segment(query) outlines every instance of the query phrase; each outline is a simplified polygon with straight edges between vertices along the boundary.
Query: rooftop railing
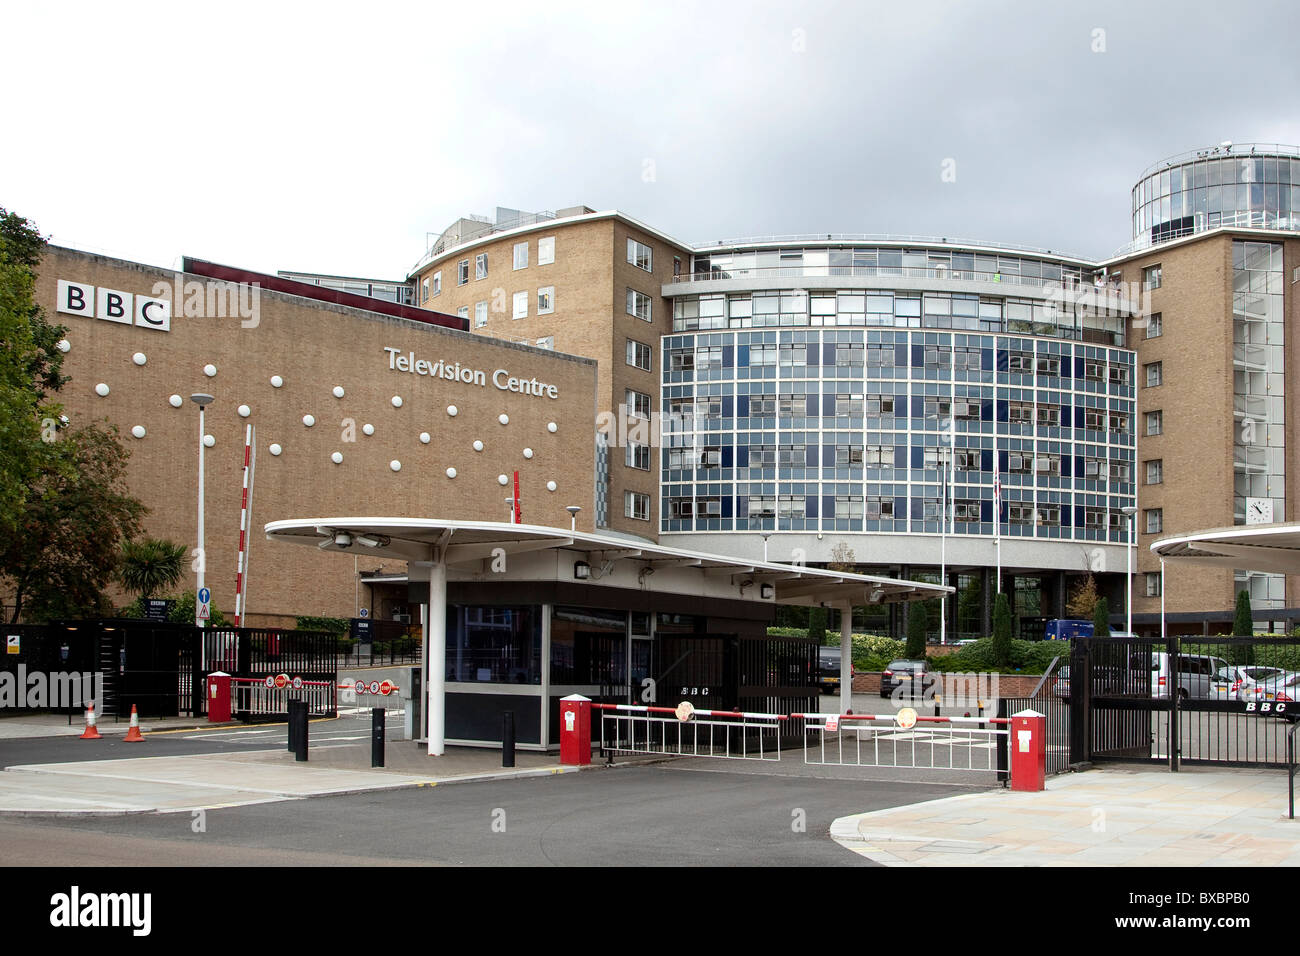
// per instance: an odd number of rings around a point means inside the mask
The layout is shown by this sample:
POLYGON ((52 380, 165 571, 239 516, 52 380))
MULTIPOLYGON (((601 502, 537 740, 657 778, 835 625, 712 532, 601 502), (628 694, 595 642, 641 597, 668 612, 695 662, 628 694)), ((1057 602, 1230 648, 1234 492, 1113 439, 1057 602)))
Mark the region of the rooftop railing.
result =
POLYGON ((803 244, 824 245, 828 243, 868 243, 881 242, 893 245, 940 246, 966 248, 979 248, 1026 253, 1032 253, 1083 262, 1091 262, 1087 258, 1046 248, 984 240, 898 234, 856 234, 795 234, 760 236, 717 240, 691 244, 695 254, 704 255, 720 249, 778 244, 803 244))
POLYGON ((1294 145, 1254 143, 1230 144, 1191 150, 1165 158, 1155 163, 1142 172, 1136 182, 1140 182, 1152 175, 1174 167, 1201 160, 1263 158, 1271 155, 1300 158, 1300 148, 1294 145))
POLYGON ((1049 279, 994 272, 985 272, 931 267, 804 266, 800 267, 761 267, 717 270, 706 273, 689 273, 672 277, 668 284, 689 284, 703 282, 754 279, 797 279, 817 277, 932 279, 942 281, 971 281, 1016 286, 1026 290, 1036 290, 1048 297, 1087 291, 1110 295, 1122 295, 1123 289, 1113 282, 1099 283, 1071 278, 1049 279))
POLYGON ((1217 214, 1194 212, 1192 226, 1179 229, 1172 229, 1154 239, 1148 234, 1135 239, 1116 250, 1110 258, 1115 258, 1190 236, 1219 229, 1261 229, 1273 231, 1300 232, 1300 212, 1290 217, 1280 217, 1276 211, 1252 210, 1217 214), (1218 222, 1210 222, 1211 214, 1219 217, 1218 222))

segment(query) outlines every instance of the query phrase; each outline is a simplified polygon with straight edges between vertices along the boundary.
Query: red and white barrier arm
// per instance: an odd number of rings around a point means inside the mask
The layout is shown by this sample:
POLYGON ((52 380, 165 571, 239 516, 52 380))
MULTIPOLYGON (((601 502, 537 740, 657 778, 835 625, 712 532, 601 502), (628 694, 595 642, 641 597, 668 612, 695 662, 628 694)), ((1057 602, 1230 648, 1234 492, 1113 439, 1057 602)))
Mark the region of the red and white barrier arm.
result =
MULTIPOLYGON (((919 715, 915 718, 917 723, 982 724, 993 724, 1010 725, 1010 718, 949 716, 923 716, 919 715)), ((817 720, 836 719, 841 722, 856 721, 882 721, 897 722, 897 715, 871 715, 808 713, 806 714, 790 714, 790 718, 801 718, 807 720, 817 720)))
MULTIPOLYGON (((774 720, 789 720, 789 715, 772 714, 768 713, 724 711, 703 709, 693 709, 692 716, 742 718, 774 720)), ((595 710, 609 710, 642 713, 662 713, 676 716, 676 708, 640 705, 594 703, 590 706, 595 710)))

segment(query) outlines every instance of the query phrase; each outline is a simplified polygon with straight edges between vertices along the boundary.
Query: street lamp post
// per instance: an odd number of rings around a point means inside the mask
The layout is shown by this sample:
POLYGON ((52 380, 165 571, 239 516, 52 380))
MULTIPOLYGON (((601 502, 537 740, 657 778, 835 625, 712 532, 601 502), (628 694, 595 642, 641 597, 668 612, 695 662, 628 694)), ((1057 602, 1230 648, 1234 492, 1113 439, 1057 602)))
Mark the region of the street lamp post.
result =
POLYGON ((1129 539, 1126 545, 1126 634, 1132 635, 1132 596, 1133 554, 1136 548, 1135 531, 1135 517, 1137 510, 1136 506, 1127 506, 1121 509, 1128 518, 1129 539))
POLYGON ((214 401, 214 396, 204 393, 192 393, 191 400, 199 407, 199 436, 197 524, 198 550, 197 583, 195 607, 195 623, 197 627, 205 627, 206 621, 199 616, 201 605, 199 595, 205 588, 205 566, 206 562, 205 537, 204 481, 205 477, 205 407, 214 401))
MULTIPOLYGON (((941 575, 940 584, 947 586, 946 540, 951 494, 951 480, 955 443, 951 418, 941 426, 940 464, 941 498, 941 575)), ((940 595, 940 644, 946 644, 947 595, 940 595)))

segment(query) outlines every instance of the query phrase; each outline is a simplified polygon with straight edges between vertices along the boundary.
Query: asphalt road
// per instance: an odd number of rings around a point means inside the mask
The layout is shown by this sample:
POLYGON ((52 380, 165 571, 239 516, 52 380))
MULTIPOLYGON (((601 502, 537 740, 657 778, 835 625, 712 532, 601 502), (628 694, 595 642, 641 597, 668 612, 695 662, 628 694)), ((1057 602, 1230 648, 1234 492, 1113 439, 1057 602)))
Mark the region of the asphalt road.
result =
POLYGON ((196 819, 189 813, 67 819, 0 819, 0 846, 6 859, 50 866, 351 865, 401 864, 501 866, 593 865, 856 866, 868 862, 834 843, 828 836, 830 823, 839 816, 966 792, 972 788, 775 775, 732 770, 693 773, 688 765, 625 766, 540 778, 491 781, 359 795, 319 798, 205 811, 204 832, 194 832, 196 819))
MULTIPOLYGON (((284 724, 254 725, 245 727, 151 732, 146 728, 147 750, 141 750, 144 745, 125 743, 120 734, 106 735, 98 741, 84 741, 75 736, 0 739, 0 767, 31 764, 135 758, 143 756, 172 756, 265 750, 285 750, 287 746, 287 728, 284 724)), ((345 713, 337 719, 313 721, 310 726, 310 747, 315 748, 345 744, 369 748, 370 716, 367 710, 358 714, 345 713)), ((400 739, 402 731, 401 716, 391 716, 386 724, 387 740, 400 739)))

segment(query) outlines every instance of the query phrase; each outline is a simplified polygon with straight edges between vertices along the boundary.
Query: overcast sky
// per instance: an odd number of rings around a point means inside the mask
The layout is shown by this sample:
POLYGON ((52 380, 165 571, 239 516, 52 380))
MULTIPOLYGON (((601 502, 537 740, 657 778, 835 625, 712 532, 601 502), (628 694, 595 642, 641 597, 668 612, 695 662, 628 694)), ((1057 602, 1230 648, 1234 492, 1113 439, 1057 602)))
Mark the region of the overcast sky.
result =
POLYGON ((687 242, 791 233, 867 232, 991 239, 1102 258, 1129 239, 1129 189, 1145 167, 1171 154, 1223 141, 1300 143, 1300 112, 1296 108, 1300 5, 1285 2, 891 3, 421 3, 262 3, 248 4, 7 3, 0 10, 5 101, 0 159, 0 206, 34 220, 54 241, 167 267, 186 254, 264 271, 288 269, 399 278, 422 256, 427 240, 459 216, 507 207, 552 210, 579 204, 622 211, 687 242))

